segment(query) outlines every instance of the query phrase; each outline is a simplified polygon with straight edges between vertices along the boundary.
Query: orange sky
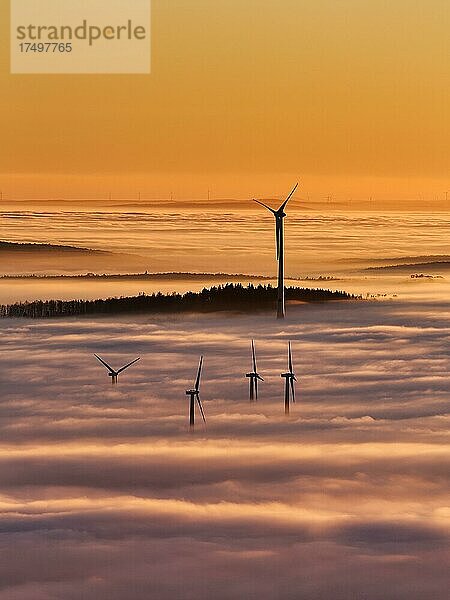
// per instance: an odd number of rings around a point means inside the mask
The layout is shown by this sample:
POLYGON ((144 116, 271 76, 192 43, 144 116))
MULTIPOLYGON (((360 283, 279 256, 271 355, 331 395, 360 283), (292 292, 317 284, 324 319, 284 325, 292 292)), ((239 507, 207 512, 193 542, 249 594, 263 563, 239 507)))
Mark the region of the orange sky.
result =
POLYGON ((406 0, 362 2, 358 0, 214 0, 153 0, 153 61, 151 75, 76 76, 72 75, 9 75, 9 20, 6 0, 0 0, 0 184, 4 197, 105 197, 111 188, 120 197, 136 197, 139 190, 146 197, 168 196, 172 191, 180 197, 206 197, 209 186, 218 197, 282 194, 298 177, 304 181, 303 195, 319 200, 329 194, 359 200, 374 196, 376 200, 429 201, 437 208, 449 189, 449 43, 450 7, 447 0, 406 0))

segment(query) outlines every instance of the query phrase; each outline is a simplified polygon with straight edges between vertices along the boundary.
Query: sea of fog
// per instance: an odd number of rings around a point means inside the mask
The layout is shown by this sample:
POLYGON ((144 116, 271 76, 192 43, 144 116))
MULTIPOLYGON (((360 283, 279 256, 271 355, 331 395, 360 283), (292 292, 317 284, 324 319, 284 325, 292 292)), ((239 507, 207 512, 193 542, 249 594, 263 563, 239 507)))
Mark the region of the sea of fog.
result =
MULTIPOLYGON (((4 262, 0 274, 39 274, 110 273, 163 272, 226 273, 272 276, 276 273, 274 229, 273 217, 262 209, 237 212, 199 211, 168 213, 162 211, 117 213, 74 211, 39 213, 28 211, 6 212, 0 214, 0 239, 12 242, 52 243, 114 252, 89 269, 89 257, 81 259, 69 257, 56 267, 47 255, 36 254, 36 260, 20 270, 20 263, 4 262)), ((447 298, 450 292, 446 271, 438 267, 430 272, 437 277, 412 280, 410 275, 417 271, 397 273, 364 270, 368 267, 402 262, 426 262, 437 256, 448 255, 450 220, 448 213, 382 213, 344 212, 329 214, 291 210, 286 221, 286 274, 292 278, 331 276, 337 281, 326 282, 326 287, 364 295, 370 294, 413 299, 424 298, 447 298)), ((91 298, 144 293, 196 290, 216 282, 205 277, 204 281, 187 279, 145 281, 0 280, 0 302, 45 298, 91 298)), ((325 286, 323 282, 287 282, 296 285, 325 286)))
POLYGON ((214 599, 283 600, 448 600, 448 557, 450 524, 449 479, 450 304, 409 300, 291 307, 283 324, 266 315, 228 317, 223 315, 81 319, 34 321, 1 320, 0 491, 0 600, 145 600, 214 599), (198 413, 194 432, 188 432, 188 399, 184 391, 192 386, 201 352, 205 357, 201 397, 208 422, 203 426, 198 413), (282 371, 287 367, 287 340, 292 341, 297 397, 289 417, 284 416, 282 371), (246 373, 251 368, 250 339, 255 338, 259 371, 264 378, 257 403, 249 403, 246 373), (119 377, 119 385, 112 386, 105 370, 92 355, 96 351, 116 368, 138 356, 142 359, 119 377))
MULTIPOLYGON (((287 270, 290 276, 333 275, 340 279, 325 286, 386 295, 377 300, 289 306, 286 321, 278 321, 270 314, 230 316, 226 314, 81 318, 46 320, 0 320, 0 554, 0 600, 236 600, 448 600, 450 519, 449 486, 450 301, 446 272, 438 279, 411 279, 409 272, 366 272, 363 267, 392 259, 447 254, 449 223, 447 215, 351 213, 332 216, 294 213, 286 223, 287 270), (207 421, 189 432, 187 389, 192 387, 200 354, 205 357, 201 394, 207 421), (286 418, 281 374, 287 367, 287 342, 292 341, 297 400, 286 418), (249 403, 247 373, 251 367, 250 340, 255 339, 259 371, 264 378, 257 403, 249 403), (117 368, 140 355, 141 360, 120 376, 116 387, 92 354, 97 353, 117 368)), ((275 270, 272 220, 257 211, 238 215, 214 213, 105 215, 96 213, 2 214, 0 239, 79 245, 148 257, 148 270, 271 273, 275 270)), ((14 282, 2 280, 0 293, 14 295, 10 285, 31 286, 21 294, 73 295, 135 293, 135 282, 14 282)), ((188 280, 150 283, 156 286, 201 286, 188 280)))

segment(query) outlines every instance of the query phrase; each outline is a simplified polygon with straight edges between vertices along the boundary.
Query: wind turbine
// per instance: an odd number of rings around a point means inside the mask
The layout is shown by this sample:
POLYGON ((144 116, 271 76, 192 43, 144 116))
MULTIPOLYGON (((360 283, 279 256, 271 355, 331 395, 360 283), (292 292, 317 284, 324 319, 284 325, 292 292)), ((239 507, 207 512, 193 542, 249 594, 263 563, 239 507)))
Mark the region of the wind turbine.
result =
POLYGON ((257 400, 258 398, 258 381, 264 381, 264 379, 259 375, 257 371, 256 357, 254 341, 253 339, 251 344, 252 350, 252 365, 253 371, 246 374, 246 377, 249 378, 249 395, 250 401, 257 400))
POLYGON ((190 428, 194 427, 195 423, 195 401, 197 401, 200 412, 204 422, 206 423, 205 417, 202 404, 199 397, 200 389, 200 380, 202 371, 203 361, 203 356, 201 356, 199 364, 197 373, 197 377, 194 385, 194 389, 187 390, 185 395, 190 396, 190 428))
POLYGON ((297 183, 289 195, 277 211, 257 200, 254 201, 266 208, 274 215, 276 223, 276 257, 278 261, 278 286, 277 309, 277 318, 282 320, 285 316, 285 297, 284 274, 284 218, 287 216, 284 210, 287 204, 297 189, 299 184, 297 183))
POLYGON ((292 402, 296 403, 295 402, 295 388, 294 383, 297 379, 293 370, 292 355, 291 346, 291 342, 289 342, 288 347, 288 372, 282 373, 280 377, 285 378, 285 414, 289 414, 290 410, 290 405, 291 397, 292 395, 292 402))
POLYGON ((125 370, 135 363, 141 359, 137 358, 132 361, 126 365, 117 370, 114 369, 99 356, 96 354, 93 355, 108 369, 108 376, 112 378, 112 384, 117 384, 118 380, 118 375, 125 370))

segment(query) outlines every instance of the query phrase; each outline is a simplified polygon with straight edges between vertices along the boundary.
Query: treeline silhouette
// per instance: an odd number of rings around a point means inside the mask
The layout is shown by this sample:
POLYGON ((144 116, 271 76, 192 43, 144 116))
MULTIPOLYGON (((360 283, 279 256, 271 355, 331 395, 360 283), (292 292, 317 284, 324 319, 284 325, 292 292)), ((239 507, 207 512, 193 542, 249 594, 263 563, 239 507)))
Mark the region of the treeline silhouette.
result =
MULTIPOLYGON (((36 274, 0 275, 0 280, 102 280, 150 280, 161 279, 165 280, 208 279, 215 279, 225 281, 230 279, 245 280, 269 280, 274 279, 273 277, 261 275, 232 274, 219 272, 215 273, 171 272, 157 272, 153 273, 147 271, 143 273, 111 274, 106 273, 100 274, 95 273, 60 275, 44 274, 36 274)), ((294 280, 299 278, 290 278, 294 280)), ((312 280, 314 278, 305 278, 312 280)), ((321 280, 326 278, 317 278, 321 280)))
MULTIPOLYGON (((0 318, 42 318, 63 317, 80 315, 177 312, 209 312, 231 310, 264 310, 275 306, 277 295, 277 289, 270 285, 257 285, 227 284, 210 288, 205 288, 200 292, 174 293, 166 295, 160 292, 149 295, 142 293, 137 296, 90 300, 53 300, 24 302, 0 306, 0 318)), ((362 298, 342 291, 336 291, 295 287, 287 287, 286 292, 286 301, 320 302, 362 298)))

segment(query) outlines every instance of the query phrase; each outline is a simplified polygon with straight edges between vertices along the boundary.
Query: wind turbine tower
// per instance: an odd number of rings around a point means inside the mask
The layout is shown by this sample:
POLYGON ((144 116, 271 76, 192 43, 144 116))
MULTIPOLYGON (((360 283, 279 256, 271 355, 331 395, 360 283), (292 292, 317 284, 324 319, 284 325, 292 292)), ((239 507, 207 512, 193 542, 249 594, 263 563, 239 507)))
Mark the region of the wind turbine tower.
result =
POLYGON ((271 212, 275 216, 276 230, 276 256, 278 263, 278 283, 277 306, 277 319, 284 319, 285 315, 285 295, 284 272, 284 219, 287 215, 284 211, 287 204, 297 189, 299 184, 297 183, 289 195, 277 211, 257 200, 254 201, 263 206, 271 212))
POLYGON ((290 406, 291 398, 293 403, 295 403, 295 387, 294 383, 297 379, 293 370, 292 354, 291 347, 291 342, 289 342, 288 347, 288 371, 281 374, 281 377, 285 379, 285 414, 289 415, 290 410, 290 406))
POLYGON ((198 406, 203 420, 206 424, 206 421, 202 405, 199 394, 200 392, 200 382, 202 370, 203 362, 203 356, 201 356, 198 368, 196 380, 194 386, 194 388, 186 391, 186 395, 190 397, 190 419, 190 427, 193 428, 195 424, 195 403, 197 400, 198 406))
POLYGON ((253 368, 252 372, 246 374, 246 377, 249 378, 249 395, 250 401, 258 400, 258 381, 264 381, 257 371, 256 357, 254 341, 253 339, 251 344, 252 350, 252 368, 253 368))

